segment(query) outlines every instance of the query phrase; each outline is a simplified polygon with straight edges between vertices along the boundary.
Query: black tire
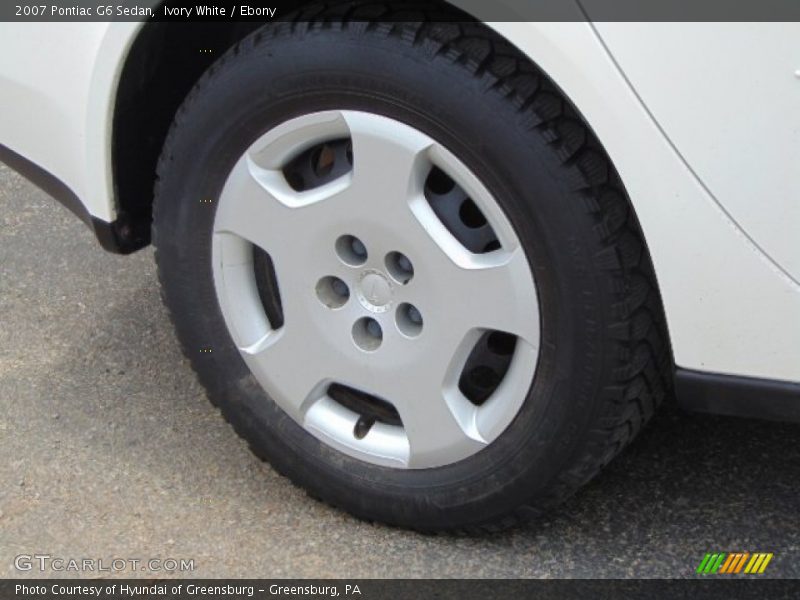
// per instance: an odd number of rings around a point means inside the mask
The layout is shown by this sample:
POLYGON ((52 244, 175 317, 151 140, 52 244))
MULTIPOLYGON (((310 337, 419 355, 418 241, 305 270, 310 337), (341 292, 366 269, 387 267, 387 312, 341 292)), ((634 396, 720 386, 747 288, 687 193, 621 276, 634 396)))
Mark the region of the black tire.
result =
POLYGON ((257 454, 313 496, 362 518, 425 531, 494 531, 520 523, 561 502, 593 477, 639 432, 670 388, 671 364, 660 301, 650 261, 629 202, 610 161, 588 127, 555 86, 529 61, 482 24, 341 23, 269 24, 233 48, 203 76, 178 113, 159 162, 154 215, 154 237, 163 295, 186 353, 213 403, 257 454), (506 212, 529 256, 540 296, 542 342, 537 372, 522 410, 505 432, 485 450, 452 465, 426 470, 389 469, 361 462, 327 447, 296 424, 265 394, 245 365, 230 338, 216 300, 210 264, 210 245, 214 206, 199 200, 216 198, 234 162, 257 137, 279 123, 301 114, 335 108, 366 110, 406 122, 445 144, 482 179, 506 212))

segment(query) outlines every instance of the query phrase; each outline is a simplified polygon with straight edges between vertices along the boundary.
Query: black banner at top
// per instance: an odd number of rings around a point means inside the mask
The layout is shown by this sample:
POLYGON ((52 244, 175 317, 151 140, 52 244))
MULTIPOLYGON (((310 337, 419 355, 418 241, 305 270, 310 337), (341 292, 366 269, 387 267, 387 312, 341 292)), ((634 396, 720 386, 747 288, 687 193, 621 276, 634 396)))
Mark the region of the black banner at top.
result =
MULTIPOLYGON (((389 3, 403 5, 404 11, 392 13, 391 20, 445 20, 475 19, 483 21, 548 21, 691 22, 741 22, 762 21, 781 22, 800 21, 800 0, 393 0, 344 0, 335 3, 341 5, 340 13, 343 20, 369 20, 382 17, 382 12, 389 3)), ((50 0, 4 0, 0 5, 0 22, 172 21, 177 22, 268 21, 298 18, 298 9, 307 9, 315 0, 255 0, 249 1, 215 0, 193 3, 168 0, 50 0)))

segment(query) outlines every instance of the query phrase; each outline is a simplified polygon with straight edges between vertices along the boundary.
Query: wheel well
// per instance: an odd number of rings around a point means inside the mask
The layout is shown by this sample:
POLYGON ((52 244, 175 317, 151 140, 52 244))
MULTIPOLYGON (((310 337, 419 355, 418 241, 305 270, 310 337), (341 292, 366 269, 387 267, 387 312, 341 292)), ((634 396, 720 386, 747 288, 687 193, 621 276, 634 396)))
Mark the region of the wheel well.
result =
MULTIPOLYGON (((153 190, 156 177, 156 165, 173 119, 183 101, 203 73, 231 47, 264 24, 260 22, 218 22, 200 23, 148 22, 142 28, 133 43, 121 73, 112 125, 111 160, 118 220, 113 224, 120 246, 125 246, 125 253, 149 245, 152 219, 153 190)), ((401 5, 408 10, 409 21, 429 18, 474 21, 470 16, 443 0, 421 3, 417 0, 397 0, 392 6, 401 5)), ((309 17, 318 11, 315 6, 319 0, 298 0, 294 8, 300 12, 305 5, 309 17)), ((358 9, 353 3, 342 3, 343 17, 358 9)))
POLYGON ((136 239, 136 246, 143 247, 149 244, 156 165, 170 126, 181 103, 205 70, 229 48, 260 26, 260 23, 170 23, 154 22, 145 24, 132 45, 121 74, 113 120, 112 147, 112 164, 119 228, 127 226, 129 235, 136 239))

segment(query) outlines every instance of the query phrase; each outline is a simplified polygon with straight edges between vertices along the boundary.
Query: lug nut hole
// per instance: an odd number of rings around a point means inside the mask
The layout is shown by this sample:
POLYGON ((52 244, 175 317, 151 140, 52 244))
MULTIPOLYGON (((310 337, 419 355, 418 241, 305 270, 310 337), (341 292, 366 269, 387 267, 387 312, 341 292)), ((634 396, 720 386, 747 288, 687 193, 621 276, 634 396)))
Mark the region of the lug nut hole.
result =
POLYGON ((459 216, 463 224, 470 229, 479 229, 487 224, 486 218, 475 203, 469 198, 468 198, 463 201, 459 210, 459 216))
POLYGON ((455 181, 443 171, 437 167, 434 167, 428 177, 426 183, 427 188, 433 195, 445 195, 451 192, 456 186, 455 181))
POLYGON ((516 348, 517 338, 510 334, 498 331, 494 331, 487 337, 487 345, 489 350, 496 355, 506 357, 512 356, 516 348))
POLYGON ((400 252, 391 252, 386 256, 385 263, 387 269, 390 275, 399 283, 404 285, 410 282, 414 275, 414 268, 409 258, 400 252))
POLYGON ((484 390, 492 390, 496 388, 500 381, 500 378, 494 370, 486 366, 478 366, 469 372, 470 381, 478 388, 484 390))
POLYGON ((423 326, 423 318, 421 313, 417 307, 408 303, 403 303, 397 308, 396 319, 397 326, 401 333, 406 336, 412 338, 419 336, 421 334, 423 326))
POLYGON ((368 253, 366 247, 362 241, 356 237, 351 235, 345 235, 338 238, 335 245, 336 253, 343 262, 349 266, 358 267, 366 263, 368 257, 368 253))
POLYGON ((316 292, 319 299, 324 305, 331 309, 336 309, 340 308, 346 304, 350 296, 350 290, 346 283, 342 280, 333 276, 328 276, 320 279, 316 287, 316 292))
POLYGON ((381 327, 377 320, 367 317, 359 319, 354 325, 352 332, 354 341, 359 348, 366 352, 375 352, 380 346, 383 339, 383 332, 381 327))

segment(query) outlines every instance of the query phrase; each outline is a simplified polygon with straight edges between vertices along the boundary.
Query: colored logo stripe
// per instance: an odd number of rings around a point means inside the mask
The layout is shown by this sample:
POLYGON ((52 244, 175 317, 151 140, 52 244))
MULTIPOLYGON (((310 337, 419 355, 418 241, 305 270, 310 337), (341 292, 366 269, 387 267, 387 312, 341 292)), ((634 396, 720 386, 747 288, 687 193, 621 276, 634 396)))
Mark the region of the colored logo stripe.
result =
POLYGON ((717 553, 713 554, 706 554, 703 560, 697 570, 697 573, 710 574, 715 574, 721 565, 726 555, 725 553, 717 553))
POLYGON ((742 569, 746 561, 750 555, 749 552, 744 552, 746 553, 742 553, 740 558, 738 562, 734 568, 733 572, 739 574, 742 569))
POLYGON ((706 553, 696 571, 699 574, 737 574, 741 573, 743 568, 745 574, 759 574, 763 573, 775 554, 771 553, 754 553, 745 552, 741 553, 706 553))
POLYGON ((774 554, 770 553, 759 553, 753 555, 744 572, 748 574, 754 574, 763 573, 767 565, 771 560, 774 554))
POLYGON ((711 555, 706 553, 703 559, 698 567, 696 571, 696 573, 700 574, 705 572, 705 568, 710 559, 711 555))
POLYGON ((736 553, 728 554, 727 558, 720 569, 719 573, 723 574, 732 572, 731 571, 732 566, 738 562, 740 555, 736 553))

